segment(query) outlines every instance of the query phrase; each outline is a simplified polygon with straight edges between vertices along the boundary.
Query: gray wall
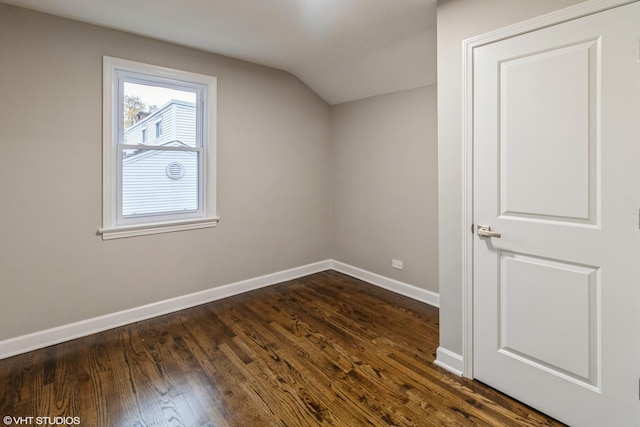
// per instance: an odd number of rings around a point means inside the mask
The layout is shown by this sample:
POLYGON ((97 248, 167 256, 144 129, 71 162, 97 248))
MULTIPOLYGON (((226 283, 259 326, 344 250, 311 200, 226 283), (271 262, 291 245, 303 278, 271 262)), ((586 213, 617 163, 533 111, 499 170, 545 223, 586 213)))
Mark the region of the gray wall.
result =
POLYGON ((332 108, 295 77, 284 72, 180 46, 0 4, 0 274, 0 340, 103 315, 330 258, 437 292, 437 220, 436 87, 432 86, 347 103, 332 108), (221 221, 217 228, 105 241, 95 233, 102 223, 102 55, 117 57, 218 77, 218 211, 221 221), (391 269, 391 257, 404 260, 403 272, 391 269))
POLYGON ((438 36, 438 148, 439 241, 440 319, 440 346, 461 355, 462 349, 462 276, 461 272, 462 240, 461 159, 462 113, 462 42, 466 39, 581 2, 581 0, 438 0, 437 18, 438 36))
POLYGON ((331 170, 331 108, 299 80, 287 73, 179 46, 20 9, 0 3, 0 336, 1 340, 330 258, 332 205, 331 170), (102 55, 119 57, 218 77, 218 211, 221 221, 217 228, 105 241, 95 234, 101 225, 102 111, 102 55))
POLYGON ((438 293, 437 192, 436 85, 421 88, 373 97, 343 104, 334 107, 334 154, 334 259, 438 293), (401 271, 391 268, 392 259, 402 260, 405 268, 401 271))

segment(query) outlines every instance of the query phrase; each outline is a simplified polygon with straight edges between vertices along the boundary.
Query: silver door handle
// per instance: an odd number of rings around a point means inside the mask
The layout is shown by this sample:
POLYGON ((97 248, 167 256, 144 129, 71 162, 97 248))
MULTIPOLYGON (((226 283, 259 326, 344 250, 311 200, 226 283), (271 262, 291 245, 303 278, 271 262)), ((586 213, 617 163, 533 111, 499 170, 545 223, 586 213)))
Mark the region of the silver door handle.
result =
POLYGON ((501 233, 496 232, 492 231, 490 226, 486 226, 478 225, 477 228, 477 232, 478 236, 483 237, 490 237, 501 238, 501 233))

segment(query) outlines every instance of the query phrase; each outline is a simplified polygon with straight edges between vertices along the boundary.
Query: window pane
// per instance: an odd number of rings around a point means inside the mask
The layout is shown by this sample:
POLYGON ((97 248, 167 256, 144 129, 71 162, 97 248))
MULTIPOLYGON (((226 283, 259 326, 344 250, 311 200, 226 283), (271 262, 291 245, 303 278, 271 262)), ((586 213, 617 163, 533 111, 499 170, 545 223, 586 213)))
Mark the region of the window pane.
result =
POLYGON ((188 91, 134 83, 124 81, 123 111, 124 117, 124 137, 122 143, 129 144, 161 145, 176 142, 185 146, 195 147, 197 131, 196 114, 196 93, 188 91), (144 136, 144 129, 155 125, 156 127, 154 133, 148 132, 144 136))
POLYGON ((198 165, 198 152, 192 151, 182 151, 143 149, 139 150, 128 149, 123 151, 122 188, 122 216, 127 217, 171 213, 182 213, 188 211, 195 211, 199 210, 198 165))

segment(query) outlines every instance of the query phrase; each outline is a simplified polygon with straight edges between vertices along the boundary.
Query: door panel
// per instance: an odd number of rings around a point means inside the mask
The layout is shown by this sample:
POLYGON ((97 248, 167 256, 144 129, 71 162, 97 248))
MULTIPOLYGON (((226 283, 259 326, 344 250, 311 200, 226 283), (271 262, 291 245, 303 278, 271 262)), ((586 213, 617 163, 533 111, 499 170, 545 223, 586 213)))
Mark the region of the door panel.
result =
POLYGON ((598 298, 599 268, 574 264, 507 252, 500 252, 500 265, 499 315, 500 323, 499 352, 562 377, 567 376, 590 386, 598 386, 598 340, 597 328, 599 317, 598 298))
POLYGON ((474 224, 490 226, 501 238, 474 236, 473 260, 474 377, 573 426, 621 426, 640 425, 640 403, 638 393, 640 370, 640 237, 639 225, 640 189, 640 3, 634 3, 474 48, 473 55, 473 100, 474 224))
POLYGON ((597 195, 597 139, 596 128, 599 79, 597 61, 599 52, 597 42, 592 40, 572 45, 526 54, 516 58, 501 61, 499 65, 500 95, 499 110, 500 118, 501 214, 506 215, 594 224, 597 195), (530 122, 545 125, 531 127, 530 122))

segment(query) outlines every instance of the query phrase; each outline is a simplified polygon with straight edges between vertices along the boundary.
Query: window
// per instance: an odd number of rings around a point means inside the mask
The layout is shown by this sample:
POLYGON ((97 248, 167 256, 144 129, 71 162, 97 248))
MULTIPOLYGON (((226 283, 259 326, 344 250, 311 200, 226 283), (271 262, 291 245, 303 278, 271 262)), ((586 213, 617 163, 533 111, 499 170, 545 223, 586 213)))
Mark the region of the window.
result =
POLYGON ((215 209, 215 131, 216 78, 208 76, 108 57, 104 57, 103 156, 103 227, 99 230, 104 239, 109 239, 215 226, 218 220, 215 209), (155 139, 148 136, 147 129, 155 130, 155 139))

